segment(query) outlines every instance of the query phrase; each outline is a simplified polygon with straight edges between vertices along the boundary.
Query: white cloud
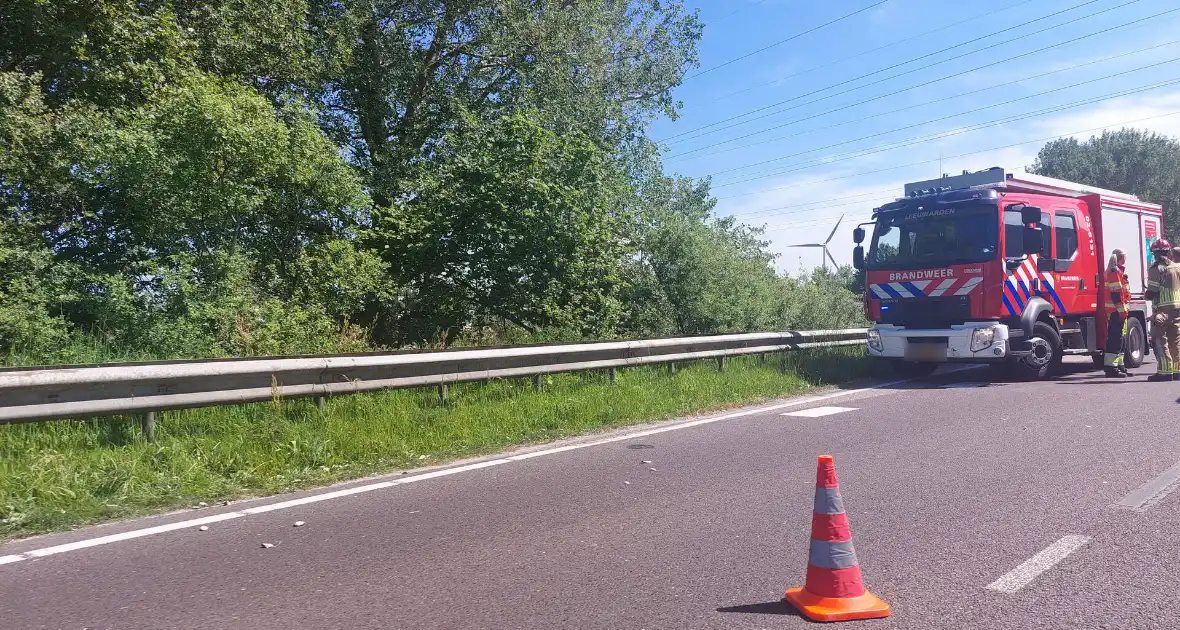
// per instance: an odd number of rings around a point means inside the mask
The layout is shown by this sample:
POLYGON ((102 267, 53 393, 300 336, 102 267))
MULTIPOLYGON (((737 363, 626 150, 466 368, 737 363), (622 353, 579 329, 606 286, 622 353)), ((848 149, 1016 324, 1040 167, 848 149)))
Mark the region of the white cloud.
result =
POLYGON ((1156 94, 1146 93, 1110 101, 1048 117, 1034 118, 925 143, 843 160, 830 156, 813 168, 716 190, 719 215, 733 215, 752 225, 766 224, 773 251, 779 254, 779 270, 794 272, 801 264, 808 269, 822 264, 822 252, 818 249, 789 249, 787 244, 824 241, 842 212, 847 217, 831 241, 830 250, 838 262, 851 262, 851 233, 857 219, 867 218, 873 208, 902 194, 903 183, 938 177, 940 153, 945 156, 941 169, 949 174, 998 166, 1017 171, 1031 165, 1047 138, 1074 135, 1083 140, 1104 130, 1132 126, 1180 137, 1180 90, 1156 94))
POLYGON ((884 27, 895 23, 895 19, 899 12, 903 10, 899 6, 899 2, 888 2, 878 6, 868 12, 868 19, 871 24, 876 27, 884 27))
POLYGON ((1147 129, 1173 136, 1180 136, 1180 90, 1159 95, 1143 94, 1102 103, 1092 108, 1041 120, 1031 121, 1029 125, 1037 137, 1069 135, 1085 139, 1093 135, 1100 135, 1103 129, 1116 129, 1128 126, 1147 129))

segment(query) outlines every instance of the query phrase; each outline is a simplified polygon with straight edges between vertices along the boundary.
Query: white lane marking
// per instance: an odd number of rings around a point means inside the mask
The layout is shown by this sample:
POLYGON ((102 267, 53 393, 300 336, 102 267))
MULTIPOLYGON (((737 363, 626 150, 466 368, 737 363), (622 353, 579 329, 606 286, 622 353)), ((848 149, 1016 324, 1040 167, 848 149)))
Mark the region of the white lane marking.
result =
POLYGON ((19 555, 22 559, 37 558, 111 543, 140 537, 195 527, 202 525, 239 518, 246 516, 245 512, 230 512, 220 514, 116 534, 33 550, 19 555))
POLYGON ((1173 491, 1180 487, 1180 462, 1132 492, 1116 503, 1114 507, 1129 509, 1134 511, 1143 512, 1157 505, 1173 491))
POLYGON ((1077 535, 1068 535, 1061 538, 1014 569, 987 586, 987 589, 1009 594, 1014 594, 1026 586, 1043 573, 1089 542, 1089 537, 1077 535))
MULTIPOLYGON (((240 510, 73 542, 0 557, 1 565, 163 533, 285 509, 461 473, 554 454, 636 439, 644 437, 778 410, 882 389, 918 379, 901 379, 880 384, 872 387, 833 392, 827 394, 803 397, 781 403, 615 436, 598 440, 574 444, 447 468, 393 480, 373 483, 240 510)), ((976 368, 965 367, 944 372, 948 374, 976 368)))
POLYGON ((857 408, 852 408, 832 406, 825 406, 784 413, 780 415, 787 416, 811 418, 815 418, 838 414, 857 410, 857 408))

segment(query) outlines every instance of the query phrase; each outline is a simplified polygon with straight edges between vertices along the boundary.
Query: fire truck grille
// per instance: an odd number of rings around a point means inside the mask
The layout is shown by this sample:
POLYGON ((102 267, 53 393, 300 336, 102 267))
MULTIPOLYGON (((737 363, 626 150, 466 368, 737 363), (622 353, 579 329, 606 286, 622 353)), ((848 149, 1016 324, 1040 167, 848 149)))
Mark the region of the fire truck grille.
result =
POLYGON ((942 328, 957 324, 963 324, 971 318, 970 296, 958 296, 928 297, 881 300, 881 323, 917 329, 942 328))

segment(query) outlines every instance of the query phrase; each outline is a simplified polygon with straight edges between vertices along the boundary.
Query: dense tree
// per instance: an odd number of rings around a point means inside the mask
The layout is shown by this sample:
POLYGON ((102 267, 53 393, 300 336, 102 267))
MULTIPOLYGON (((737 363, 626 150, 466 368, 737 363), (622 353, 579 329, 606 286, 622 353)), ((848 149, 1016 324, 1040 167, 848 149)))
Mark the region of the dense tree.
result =
POLYGON ((14 0, 0 4, 0 349, 13 361, 78 361, 113 355, 130 358, 324 351, 468 338, 519 340, 717 332, 800 325, 820 320, 808 302, 844 309, 839 277, 780 278, 758 230, 714 216, 708 182, 667 176, 646 130, 653 117, 678 114, 672 92, 695 62, 702 24, 679 0, 14 0))
MULTIPOLYGON (((635 270, 637 288, 651 297, 658 296, 652 304, 669 320, 675 332, 694 334, 710 332, 765 329, 772 327, 784 296, 783 285, 773 269, 773 256, 766 252, 766 244, 758 239, 759 231, 737 223, 731 218, 719 220, 711 218, 715 200, 708 195, 709 182, 660 176, 646 185, 646 223, 640 230, 640 253, 635 270)), ((641 295, 634 295, 631 300, 639 310, 643 307, 641 295)), ((636 315, 642 320, 651 322, 655 313, 636 315)))
POLYGON ((472 0, 376 0, 369 2, 317 2, 313 8, 322 73, 314 98, 324 105, 326 127, 336 140, 349 148, 355 161, 370 172, 378 205, 384 205, 402 191, 406 173, 417 161, 443 149, 437 145, 468 115, 487 121, 524 109, 540 112, 548 129, 561 133, 577 130, 599 139, 608 150, 639 133, 653 114, 677 115, 670 91, 680 82, 687 64, 694 63, 702 25, 678 1, 548 0, 481 2, 472 0))
POLYGON ((452 334, 466 323, 502 319, 533 332, 544 327, 574 328, 587 335, 609 334, 618 318, 619 269, 626 245, 616 226, 626 220, 628 187, 611 157, 582 132, 558 134, 519 114, 486 124, 471 119, 470 125, 447 136, 448 154, 420 169, 413 185, 414 194, 378 214, 366 242, 376 245, 413 293, 408 297, 402 331, 411 337, 442 331, 452 334))
POLYGON ((1116 131, 1107 131, 1084 142, 1071 138, 1052 141, 1042 148, 1033 167, 1035 173, 1133 194, 1145 200, 1165 205, 1165 225, 1180 226, 1180 141, 1161 134, 1140 130, 1126 128, 1116 131))

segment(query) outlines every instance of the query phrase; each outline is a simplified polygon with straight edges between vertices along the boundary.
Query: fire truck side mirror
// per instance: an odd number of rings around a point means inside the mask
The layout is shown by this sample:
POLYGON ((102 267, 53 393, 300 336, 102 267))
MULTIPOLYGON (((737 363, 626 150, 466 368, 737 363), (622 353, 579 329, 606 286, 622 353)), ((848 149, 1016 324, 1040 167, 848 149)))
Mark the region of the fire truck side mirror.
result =
POLYGON ((853 234, 853 239, 855 244, 860 244, 864 241, 866 234, 864 228, 858 226, 854 229, 853 234))
POLYGON ((1021 215, 1021 223, 1026 226, 1032 224, 1037 224, 1041 222, 1042 216, 1042 212, 1039 207, 1029 206, 1023 203, 1015 203, 1004 207, 1008 211, 1019 211, 1021 215))
MULTIPOLYGON (((1038 227, 1030 227, 1026 226, 1023 231, 1023 251, 1024 255, 1039 254, 1043 248, 1042 230, 1038 227)), ((1039 209, 1037 215, 1039 220, 1039 209)))
POLYGON ((856 270, 863 270, 865 267, 865 258, 863 246, 857 245, 853 251, 853 265, 856 270))
POLYGON ((1037 224, 1041 221, 1042 215, 1042 210, 1038 207, 1028 206, 1022 204, 1020 209, 1021 213, 1021 220, 1024 225, 1037 224))

